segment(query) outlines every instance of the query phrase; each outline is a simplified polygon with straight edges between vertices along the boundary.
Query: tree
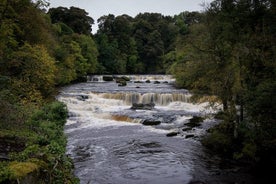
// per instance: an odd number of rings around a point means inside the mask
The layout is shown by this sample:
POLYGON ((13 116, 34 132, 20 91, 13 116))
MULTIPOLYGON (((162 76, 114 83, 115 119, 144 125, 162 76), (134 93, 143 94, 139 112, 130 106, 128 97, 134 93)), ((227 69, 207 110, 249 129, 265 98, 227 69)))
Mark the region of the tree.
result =
POLYGON ((92 29, 91 25, 95 23, 94 22, 93 18, 89 17, 87 12, 85 10, 75 7, 70 7, 70 9, 63 7, 60 7, 56 8, 50 8, 48 12, 49 16, 50 15, 52 22, 53 23, 59 23, 61 22, 65 24, 71 28, 74 32, 80 34, 91 35, 92 29))
POLYGON ((98 19, 99 29, 95 36, 99 50, 99 62, 106 68, 106 72, 110 73, 115 72, 113 68, 107 68, 110 66, 117 66, 116 73, 165 73, 165 70, 162 59, 164 54, 174 50, 174 42, 178 32, 178 27, 176 26, 172 17, 166 16, 156 13, 142 13, 133 18, 126 15, 117 16, 117 17, 111 14, 102 17, 98 19))
POLYGON ((88 73, 92 74, 97 72, 98 61, 97 60, 98 54, 98 50, 96 44, 92 38, 91 36, 83 35, 84 34, 80 35, 76 34, 74 35, 73 36, 73 40, 76 41, 79 45, 81 50, 81 54, 87 61, 86 60, 87 66, 87 68, 85 68, 85 73, 84 75, 88 73))
MULTIPOLYGON (((37 45, 36 46, 32 46, 28 44, 24 44, 18 51, 14 53, 8 67, 13 71, 12 77, 17 81, 19 81, 14 84, 22 85, 23 83, 27 83, 30 87, 27 86, 23 88, 24 92, 20 90, 19 96, 20 95, 24 98, 32 98, 31 93, 40 93, 43 97, 47 97, 53 92, 55 84, 55 78, 56 70, 54 58, 50 57, 45 47, 37 45)), ((29 100, 35 100, 34 98, 29 100)))
POLYGON ((227 139, 228 145, 223 145, 228 154, 232 155, 235 159, 244 158, 254 160, 260 160, 275 163, 275 137, 276 130, 274 121, 272 117, 275 115, 274 99, 272 93, 275 88, 275 55, 273 49, 275 45, 275 4, 274 1, 260 0, 249 1, 243 0, 239 1, 227 0, 215 0, 210 5, 206 11, 204 21, 200 24, 194 24, 189 26, 189 32, 184 38, 190 45, 184 43, 183 56, 181 60, 177 59, 174 69, 177 77, 177 83, 195 90, 204 91, 217 96, 221 99, 224 107, 224 121, 210 136, 211 143, 208 145, 219 145, 222 141, 215 138, 219 135, 227 139))

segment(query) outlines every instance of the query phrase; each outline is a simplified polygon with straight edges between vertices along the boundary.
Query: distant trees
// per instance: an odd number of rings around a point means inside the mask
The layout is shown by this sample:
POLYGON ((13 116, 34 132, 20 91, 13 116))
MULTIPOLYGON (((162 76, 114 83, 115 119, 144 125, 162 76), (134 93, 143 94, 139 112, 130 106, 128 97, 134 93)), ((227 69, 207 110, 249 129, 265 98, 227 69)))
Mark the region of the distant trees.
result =
POLYGON ((98 19, 99 29, 95 37, 99 51, 99 63, 101 63, 105 72, 114 73, 165 73, 166 71, 163 64, 164 55, 173 50, 174 48, 175 39, 179 31, 179 27, 175 25, 175 21, 172 17, 166 16, 156 13, 146 13, 137 15, 135 18, 125 15, 117 16, 111 15, 103 16, 98 19))
POLYGON ((133 18, 127 15, 116 16, 112 15, 105 15, 98 19, 99 29, 96 35, 91 34, 91 25, 94 21, 85 10, 76 7, 66 8, 62 7, 52 8, 47 13, 41 9, 48 5, 48 0, 1 0, 0 5, 0 116, 0 126, 5 127, 7 123, 24 124, 31 107, 39 106, 52 97, 55 86, 64 85, 74 81, 80 81, 85 80, 87 74, 100 73, 119 74, 134 73, 145 74, 170 73, 175 75, 177 86, 187 88, 197 93, 216 95, 221 101, 223 105, 223 123, 209 135, 206 143, 224 151, 236 158, 259 159, 275 160, 275 137, 276 133, 275 120, 275 68, 275 31, 276 16, 275 1, 269 0, 214 0, 203 13, 195 12, 183 12, 173 17, 162 15, 158 13, 146 13, 140 14, 133 18))

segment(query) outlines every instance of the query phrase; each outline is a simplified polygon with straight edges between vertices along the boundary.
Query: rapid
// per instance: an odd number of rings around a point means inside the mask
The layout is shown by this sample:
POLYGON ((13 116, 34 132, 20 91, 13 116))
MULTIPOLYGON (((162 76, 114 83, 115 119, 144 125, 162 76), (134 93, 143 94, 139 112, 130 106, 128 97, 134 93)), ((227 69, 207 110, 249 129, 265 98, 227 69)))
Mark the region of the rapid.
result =
POLYGON ((62 88, 57 98, 67 105, 69 112, 68 119, 64 130, 67 136, 67 153, 73 160, 75 167, 75 174, 80 180, 80 184, 167 184, 172 183, 176 184, 207 183, 250 183, 250 176, 238 172, 238 168, 222 165, 223 160, 204 149, 200 142, 201 137, 206 134, 206 130, 218 122, 212 116, 221 106, 212 106, 208 103, 191 103, 191 95, 187 90, 173 88, 174 79, 168 75, 131 75, 127 86, 119 86, 114 81, 104 82, 102 76, 90 76, 88 82, 75 84, 62 88), (147 104, 151 103, 155 104, 154 108, 149 110, 130 109, 133 103, 147 104), (196 116, 205 118, 199 127, 188 127, 189 120, 196 116), (148 126, 143 124, 144 120, 159 122, 156 126, 148 126), (175 136, 167 136, 171 133, 175 133, 175 136))

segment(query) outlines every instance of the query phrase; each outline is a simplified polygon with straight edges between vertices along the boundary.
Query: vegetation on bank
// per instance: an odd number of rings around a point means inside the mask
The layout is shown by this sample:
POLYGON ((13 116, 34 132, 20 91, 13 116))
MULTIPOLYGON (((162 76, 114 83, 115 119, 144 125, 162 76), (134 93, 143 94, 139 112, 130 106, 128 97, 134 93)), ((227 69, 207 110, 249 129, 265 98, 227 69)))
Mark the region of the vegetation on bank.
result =
POLYGON ((276 130, 275 117, 276 111, 275 107, 276 101, 275 95, 276 85, 276 67, 275 63, 276 59, 275 50, 276 6, 275 1, 263 0, 258 0, 248 1, 244 0, 236 1, 216 0, 206 7, 206 11, 202 15, 202 20, 189 26, 189 33, 178 38, 177 50, 181 50, 181 52, 177 52, 178 58, 171 69, 171 72, 175 75, 177 84, 180 87, 189 89, 196 93, 213 95, 217 96, 223 105, 223 111, 217 115, 221 120, 220 124, 209 131, 209 135, 203 140, 203 144, 224 156, 240 161, 244 161, 256 164, 261 164, 269 171, 275 170, 276 162, 276 130))
POLYGON ((94 21, 85 10, 75 7, 68 8, 62 7, 47 9, 48 0, 2 0, 0 4, 0 154, 0 182, 6 183, 27 180, 31 184, 33 179, 43 183, 74 183, 78 181, 72 176, 72 163, 65 155, 66 139, 63 134, 63 127, 66 117, 66 107, 62 104, 54 101, 57 87, 78 81, 85 81, 87 74, 131 74, 135 73, 144 74, 148 73, 155 74, 169 73, 176 77, 176 83, 178 87, 189 89, 198 94, 214 95, 223 103, 224 111, 217 115, 222 121, 218 126, 212 129, 203 144, 225 156, 238 160, 245 160, 252 163, 265 163, 266 167, 276 165, 275 157, 276 153, 275 94, 276 89, 275 63, 276 3, 271 0, 255 0, 251 1, 243 0, 215 0, 207 6, 204 12, 184 12, 174 16, 164 16, 158 13, 146 13, 140 14, 133 18, 127 15, 115 16, 111 14, 103 16, 98 20, 99 30, 95 35, 91 35, 91 25, 94 21))
POLYGON ((65 105, 59 102, 52 102, 40 108, 36 108, 32 109, 32 113, 27 117, 23 124, 13 125, 8 128, 1 127, 0 138, 5 141, 1 141, 2 147, 1 153, 9 153, 9 157, 8 157, 0 163, 1 170, 0 173, 0 183, 58 183, 78 183, 78 179, 73 176, 73 165, 70 159, 65 155, 66 141, 63 131, 67 116, 67 110, 65 105), (8 148, 12 146, 14 147, 18 150, 13 150, 14 148, 8 148))

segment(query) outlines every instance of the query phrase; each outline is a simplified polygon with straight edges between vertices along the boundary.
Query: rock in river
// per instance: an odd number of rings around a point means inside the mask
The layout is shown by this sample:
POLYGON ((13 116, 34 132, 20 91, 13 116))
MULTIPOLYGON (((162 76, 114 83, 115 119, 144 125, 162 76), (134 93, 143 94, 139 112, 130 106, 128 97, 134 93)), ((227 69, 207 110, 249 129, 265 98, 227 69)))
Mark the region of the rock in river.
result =
POLYGON ((133 103, 132 107, 130 108, 133 110, 152 110, 154 108, 155 104, 153 103, 144 104, 142 103, 133 103))
POLYGON ((143 125, 148 126, 152 126, 161 124, 161 121, 155 120, 144 120, 142 123, 143 125))

